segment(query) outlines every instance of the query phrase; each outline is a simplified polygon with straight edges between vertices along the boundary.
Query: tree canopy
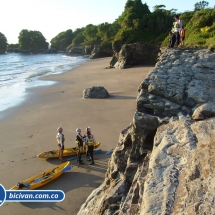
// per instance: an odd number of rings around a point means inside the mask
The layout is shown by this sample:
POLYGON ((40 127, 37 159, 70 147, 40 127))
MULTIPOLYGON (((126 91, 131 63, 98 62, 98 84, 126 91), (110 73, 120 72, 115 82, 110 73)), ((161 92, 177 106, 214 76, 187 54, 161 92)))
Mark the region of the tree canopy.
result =
POLYGON ((69 46, 71 44, 73 37, 73 31, 70 29, 66 31, 60 33, 50 41, 52 49, 53 48, 54 48, 59 51, 65 51, 68 45, 69 46))
MULTIPOLYGON (((159 44, 168 45, 168 32, 172 29, 172 25, 174 21, 174 16, 176 15, 177 9, 172 8, 171 10, 167 10, 165 5, 155 5, 153 11, 151 12, 147 4, 143 4, 141 0, 127 0, 122 14, 112 23, 107 23, 107 22, 96 25, 90 24, 80 29, 76 29, 69 38, 71 39, 69 47, 73 46, 96 45, 103 45, 111 47, 113 44, 134 43, 140 42, 145 43, 159 44)), ((195 4, 195 11, 185 11, 184 13, 178 14, 183 21, 183 25, 185 28, 189 28, 186 32, 186 40, 190 42, 192 37, 197 38, 197 34, 199 39, 193 40, 193 43, 202 44, 206 37, 210 38, 213 34, 213 29, 212 20, 214 20, 213 13, 208 11, 214 11, 214 9, 208 9, 207 11, 208 2, 204 1, 201 1, 195 4), (206 26, 210 26, 210 30, 206 33, 201 32, 201 28, 206 26), (201 12, 204 8, 205 12, 201 12), (189 34, 194 36, 190 37, 189 34)), ((66 44, 60 42, 63 37, 60 36, 65 35, 65 31, 52 39, 51 43, 55 46, 57 40, 62 46, 65 49, 66 44)))
POLYGON ((201 2, 197 2, 194 6, 194 10, 197 11, 201 11, 199 10, 204 9, 208 7, 209 3, 210 2, 203 1, 199 1, 201 2))
POLYGON ((5 53, 7 46, 7 39, 4 34, 0 32, 0 54, 5 53))
POLYGON ((21 50, 27 50, 33 53, 37 53, 41 51, 42 50, 47 50, 48 48, 48 43, 45 38, 42 34, 41 32, 37 31, 29 31, 25 29, 23 29, 20 33, 18 38, 19 40, 19 45, 21 50))
MULTIPOLYGON (((75 46, 98 45, 103 45, 110 48, 115 44, 134 43, 143 43, 164 45, 168 45, 168 33, 172 28, 177 9, 172 8, 171 10, 167 10, 165 5, 155 5, 153 11, 151 12, 147 4, 143 4, 141 0, 128 0, 125 4, 124 10, 120 16, 112 23, 105 22, 98 25, 90 24, 81 28, 77 28, 74 32, 70 29, 60 33, 51 40, 51 47, 56 49, 58 51, 65 51, 69 48, 75 46)), ((187 11, 178 14, 182 20, 184 26, 186 31, 186 44, 191 45, 203 45, 208 46, 212 44, 215 48, 215 8, 208 8, 209 3, 206 0, 195 3, 193 11, 187 11)), ((41 49, 48 49, 48 44, 43 35, 38 31, 29 31, 25 29, 20 32, 19 39, 19 45, 21 49, 37 52, 41 49)), ((4 35, 0 34, 0 49, 5 49, 5 45, 7 41, 4 35)))

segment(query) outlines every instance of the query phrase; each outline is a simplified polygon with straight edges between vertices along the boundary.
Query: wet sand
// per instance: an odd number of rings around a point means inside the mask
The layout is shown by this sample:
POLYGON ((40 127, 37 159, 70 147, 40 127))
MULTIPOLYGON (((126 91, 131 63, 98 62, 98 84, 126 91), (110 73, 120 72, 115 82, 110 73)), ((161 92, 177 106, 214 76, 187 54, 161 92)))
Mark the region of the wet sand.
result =
POLYGON ((101 148, 103 153, 95 156, 95 165, 91 166, 87 164, 86 157, 82 157, 86 165, 78 166, 76 161, 72 161, 72 171, 64 174, 59 178, 39 189, 51 190, 56 189, 65 191, 65 198, 63 202, 11 203, 5 202, 0 208, 0 214, 21 215, 37 214, 56 215, 63 214, 76 215, 81 205, 94 188, 97 188, 103 181, 110 155, 106 155, 105 152, 115 147, 118 141, 119 133, 131 123, 136 107, 137 88, 153 67, 149 66, 141 66, 124 70, 112 69, 104 69, 109 63, 112 58, 103 58, 89 61, 63 74, 47 76, 43 77, 43 80, 52 80, 58 82, 51 86, 35 87, 28 90, 27 100, 19 106, 9 109, 4 112, 5 117, 0 120, 0 153, 1 157, 0 166, 0 183, 7 189, 24 180, 48 169, 60 163, 59 159, 52 159, 46 160, 37 158, 36 155, 42 152, 57 149, 57 143, 55 137, 57 133, 56 129, 60 126, 64 127, 65 143, 65 147, 71 147, 75 146, 76 128, 81 128, 84 133, 86 127, 90 126, 93 134, 95 135, 97 141, 101 142, 101 148), (110 94, 109 99, 82 99, 82 93, 84 89, 93 86, 104 86, 110 94))

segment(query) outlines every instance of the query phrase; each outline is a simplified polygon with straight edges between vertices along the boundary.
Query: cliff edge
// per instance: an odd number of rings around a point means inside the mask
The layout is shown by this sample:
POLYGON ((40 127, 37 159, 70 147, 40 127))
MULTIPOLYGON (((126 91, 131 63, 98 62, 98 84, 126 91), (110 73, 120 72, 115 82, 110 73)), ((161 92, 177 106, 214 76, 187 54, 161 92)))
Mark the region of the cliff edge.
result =
POLYGON ((130 125, 121 132, 118 143, 112 154, 105 177, 104 182, 96 189, 91 194, 81 208, 78 214, 81 215, 101 214, 110 215, 124 215, 139 214, 143 215, 156 214, 215 214, 215 134, 215 53, 205 50, 190 49, 167 49, 163 50, 155 67, 141 84, 138 90, 137 105, 136 112, 130 125))

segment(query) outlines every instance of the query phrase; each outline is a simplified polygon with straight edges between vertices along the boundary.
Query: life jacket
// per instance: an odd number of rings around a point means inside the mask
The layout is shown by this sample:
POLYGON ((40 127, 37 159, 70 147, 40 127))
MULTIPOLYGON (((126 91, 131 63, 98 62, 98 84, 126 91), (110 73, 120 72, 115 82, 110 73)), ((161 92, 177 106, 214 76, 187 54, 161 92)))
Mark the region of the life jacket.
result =
MULTIPOLYGON (((61 133, 58 133, 56 137, 58 144, 60 144, 61 140, 60 139, 60 135, 59 134, 61 133)), ((63 145, 65 141, 65 138, 63 134, 62 135, 62 141, 63 145)))
POLYGON ((183 37, 185 36, 185 30, 183 28, 180 32, 180 36, 183 37))
POLYGON ((174 22, 173 26, 175 27, 173 28, 180 28, 180 26, 178 22, 174 22))
POLYGON ((93 135, 88 135, 87 138, 88 136, 87 145, 90 146, 94 146, 94 142, 93 135))
MULTIPOLYGON (((84 142, 80 142, 76 136, 76 143, 79 147, 81 145, 82 147, 83 143, 84 142)), ((82 136, 80 134, 76 135, 80 137, 80 139, 82 139, 82 136)))

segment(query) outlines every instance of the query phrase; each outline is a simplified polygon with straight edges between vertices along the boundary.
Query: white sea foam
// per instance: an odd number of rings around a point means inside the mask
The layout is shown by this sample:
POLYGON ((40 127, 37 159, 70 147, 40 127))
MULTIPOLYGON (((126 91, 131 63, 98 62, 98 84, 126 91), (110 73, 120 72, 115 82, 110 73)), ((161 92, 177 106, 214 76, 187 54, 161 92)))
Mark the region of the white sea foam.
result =
POLYGON ((55 83, 50 81, 41 81, 37 78, 49 74, 58 74, 69 70, 88 60, 82 57, 75 57, 69 56, 62 54, 46 54, 30 55, 14 53, 7 53, 9 54, 0 55, 0 116, 2 111, 6 110, 11 107, 15 106, 19 104, 25 100, 26 91, 24 90, 27 88, 45 85, 49 85, 55 83))

